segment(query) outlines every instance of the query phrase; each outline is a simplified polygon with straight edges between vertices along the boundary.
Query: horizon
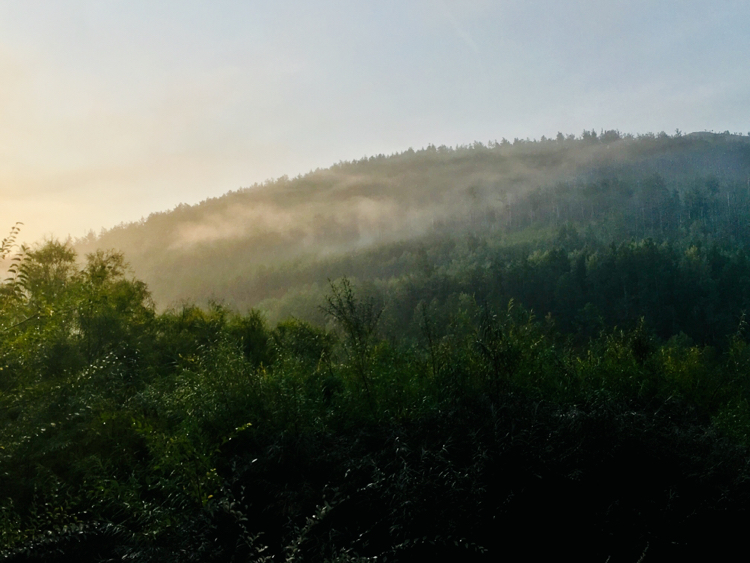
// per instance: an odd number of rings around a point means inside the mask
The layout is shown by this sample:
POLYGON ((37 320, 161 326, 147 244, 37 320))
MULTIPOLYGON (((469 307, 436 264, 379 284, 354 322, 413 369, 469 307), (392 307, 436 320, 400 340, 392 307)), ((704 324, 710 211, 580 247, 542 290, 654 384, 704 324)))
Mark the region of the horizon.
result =
MULTIPOLYGON (((51 240, 56 240, 70 244, 87 244, 94 239, 114 229, 145 223, 151 216, 168 214, 184 206, 193 207, 236 193, 270 186, 284 180, 291 181, 301 179, 320 171, 330 170, 339 165, 355 164, 376 157, 392 158, 407 154, 411 151, 417 153, 429 150, 447 148, 450 152, 465 149, 471 150, 478 144, 492 150, 494 144, 499 148, 505 141, 511 147, 519 143, 537 143, 557 140, 552 136, 543 135, 539 138, 523 138, 515 137, 512 141, 503 137, 499 142, 496 138, 485 142, 476 140, 470 143, 450 145, 438 145, 430 143, 420 147, 409 147, 389 153, 367 154, 347 160, 341 160, 301 172, 292 177, 286 174, 257 181, 252 184, 231 189, 219 194, 210 195, 189 203, 182 201, 166 208, 154 209, 138 218, 120 221, 107 226, 102 226, 98 231, 92 228, 75 237, 71 232, 61 236, 54 233, 48 232, 33 240, 25 240, 24 233, 26 225, 22 220, 10 224, 9 229, 21 226, 14 234, 17 243, 29 246, 39 245, 51 240)), ((636 140, 652 136, 665 135, 670 138, 706 135, 739 137, 750 139, 750 133, 711 130, 685 132, 678 129, 672 134, 662 131, 651 131, 635 133, 625 132, 613 129, 585 130, 580 134, 557 132, 564 136, 567 141, 583 141, 583 134, 592 132, 599 136, 606 132, 615 132, 621 136, 617 141, 636 140)))
POLYGON ((747 131, 750 127, 750 72, 744 60, 750 41, 744 30, 750 22, 750 7, 736 1, 643 1, 602 6, 589 0, 563 5, 547 0, 532 3, 424 0, 378 3, 324 1, 313 6, 289 0, 265 7, 229 1, 177 3, 65 1, 52 4, 3 3, 0 8, 0 184, 5 204, 1 212, 7 230, 19 220, 25 224, 20 237, 29 244, 46 236, 76 238, 185 204, 192 205, 239 188, 378 154, 392 154, 432 144, 454 146, 509 138, 533 139, 605 129, 634 133, 688 131, 747 131))

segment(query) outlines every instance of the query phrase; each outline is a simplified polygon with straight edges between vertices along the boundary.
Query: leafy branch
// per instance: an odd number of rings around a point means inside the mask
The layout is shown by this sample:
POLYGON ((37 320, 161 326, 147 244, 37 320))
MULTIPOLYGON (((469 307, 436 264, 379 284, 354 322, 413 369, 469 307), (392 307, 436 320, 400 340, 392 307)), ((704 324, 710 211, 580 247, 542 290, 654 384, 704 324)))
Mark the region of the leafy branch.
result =
POLYGON ((373 399, 369 371, 369 366, 373 340, 383 308, 377 308, 372 298, 362 301, 356 298, 350 281, 344 276, 338 284, 329 280, 331 292, 325 299, 325 304, 320 308, 324 313, 335 321, 343 331, 347 348, 355 370, 371 403, 373 399))

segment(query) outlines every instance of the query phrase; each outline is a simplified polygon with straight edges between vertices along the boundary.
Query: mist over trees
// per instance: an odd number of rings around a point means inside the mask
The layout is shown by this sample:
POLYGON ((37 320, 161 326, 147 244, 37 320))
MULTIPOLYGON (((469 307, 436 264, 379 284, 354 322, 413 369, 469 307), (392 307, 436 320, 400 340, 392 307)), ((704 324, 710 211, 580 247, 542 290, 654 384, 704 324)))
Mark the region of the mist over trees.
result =
MULTIPOLYGON (((728 237, 744 242, 749 235, 747 222, 742 220, 750 208, 750 138, 727 134, 623 135, 616 131, 591 131, 579 137, 560 135, 555 139, 505 141, 451 148, 433 146, 389 156, 380 155, 340 164, 291 179, 285 178, 241 190, 192 206, 181 205, 169 212, 156 213, 139 223, 125 224, 75 243, 80 253, 112 248, 124 251, 137 276, 147 282, 156 301, 162 308, 185 298, 203 303, 215 298, 240 309, 283 294, 288 284, 278 269, 307 267, 320 261, 332 262, 389 246, 416 242, 425 249, 443 237, 469 235, 498 240, 520 233, 573 224, 581 233, 589 228, 602 243, 651 237, 655 240, 676 240, 687 236, 728 237)), ((322 272, 312 280, 322 284, 330 276, 322 272)))
POLYGON ((432 560, 441 556, 468 561, 551 560, 568 554, 583 562, 729 559, 744 547, 750 499, 750 346, 746 317, 750 299, 750 139, 728 134, 623 135, 615 131, 585 131, 582 136, 425 149, 341 164, 294 179, 286 178, 164 213, 81 240, 20 245, 23 225, 12 226, 0 249, 9 272, 0 285, 0 558, 6 561, 242 561, 339 562, 432 560))

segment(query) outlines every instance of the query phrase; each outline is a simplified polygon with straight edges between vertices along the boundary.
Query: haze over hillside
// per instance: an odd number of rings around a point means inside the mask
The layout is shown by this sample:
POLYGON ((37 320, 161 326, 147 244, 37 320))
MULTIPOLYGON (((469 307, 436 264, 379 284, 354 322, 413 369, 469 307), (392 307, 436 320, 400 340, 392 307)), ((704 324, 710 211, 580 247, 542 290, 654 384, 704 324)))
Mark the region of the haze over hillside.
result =
POLYGON ((102 2, 59 0, 42 8, 30 2, 0 2, 0 164, 1 224, 24 222, 23 240, 78 237, 184 203, 190 204, 281 175, 294 176, 332 163, 433 144, 464 145, 499 138, 554 136, 557 131, 578 133, 593 126, 628 131, 747 131, 749 120, 747 54, 750 50, 750 6, 742 1, 646 0, 640 3, 581 1, 493 2, 486 0, 338 1, 212 2, 102 2))
POLYGON ((0 225, 0 432, 0 562, 126 561, 133 563, 315 562, 556 561, 730 561, 746 548, 750 517, 750 94, 750 2, 737 0, 537 1, 446 0, 100 1, 0 2, 0 225))
MULTIPOLYGON (((566 222, 597 222, 622 231, 611 236, 643 236, 654 223, 646 214, 658 213, 663 228, 670 197, 682 202, 697 197, 696 183, 712 177, 727 206, 738 187, 750 187, 750 138, 739 135, 702 133, 686 135, 622 135, 615 131, 585 133, 580 137, 558 135, 556 139, 506 142, 454 147, 428 147, 389 156, 379 155, 352 162, 344 162, 291 179, 285 177, 209 199, 195 206, 181 205, 171 211, 155 213, 140 222, 125 224, 76 242, 81 254, 100 248, 123 250, 137 277, 147 282, 160 307, 185 299, 204 301, 212 297, 243 308, 284 291, 282 287, 254 287, 253 279, 285 264, 318 262, 388 244, 445 235, 496 233, 500 236, 526 229, 560 225, 566 222)), ((673 228, 689 228, 695 217, 675 216, 673 228)))

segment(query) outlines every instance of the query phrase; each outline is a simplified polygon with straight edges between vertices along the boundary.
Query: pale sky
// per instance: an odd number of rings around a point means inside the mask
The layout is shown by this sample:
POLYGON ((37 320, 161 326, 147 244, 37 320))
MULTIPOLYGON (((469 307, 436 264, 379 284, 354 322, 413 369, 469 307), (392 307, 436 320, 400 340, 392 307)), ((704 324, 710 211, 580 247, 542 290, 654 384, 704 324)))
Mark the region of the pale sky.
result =
POLYGON ((191 203, 285 174, 292 176, 341 161, 424 146, 555 135, 558 131, 580 135, 583 129, 616 129, 631 133, 711 130, 749 133, 750 121, 750 2, 727 0, 205 0, 46 0, 0 0, 0 239, 16 220, 25 222, 21 239, 30 243, 46 235, 76 237, 185 203, 191 203))

